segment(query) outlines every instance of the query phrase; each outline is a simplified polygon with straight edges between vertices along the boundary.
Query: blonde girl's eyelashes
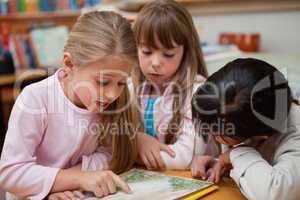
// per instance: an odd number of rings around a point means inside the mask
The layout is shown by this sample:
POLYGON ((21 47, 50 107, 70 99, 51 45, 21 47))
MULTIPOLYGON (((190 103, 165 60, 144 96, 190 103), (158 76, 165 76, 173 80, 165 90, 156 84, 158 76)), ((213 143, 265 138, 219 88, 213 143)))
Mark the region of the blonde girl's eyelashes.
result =
POLYGON ((107 80, 97 80, 97 83, 101 86, 107 86, 109 83, 109 81, 107 80))
POLYGON ((124 81, 120 82, 119 81, 118 85, 123 86, 124 86, 128 83, 126 82, 122 82, 124 81))
MULTIPOLYGON (((109 85, 110 83, 111 82, 107 80, 101 81, 97 80, 99 81, 97 81, 99 85, 104 87, 105 86, 109 85)), ((126 82, 118 82, 118 85, 120 86, 124 86, 128 83, 126 82)))

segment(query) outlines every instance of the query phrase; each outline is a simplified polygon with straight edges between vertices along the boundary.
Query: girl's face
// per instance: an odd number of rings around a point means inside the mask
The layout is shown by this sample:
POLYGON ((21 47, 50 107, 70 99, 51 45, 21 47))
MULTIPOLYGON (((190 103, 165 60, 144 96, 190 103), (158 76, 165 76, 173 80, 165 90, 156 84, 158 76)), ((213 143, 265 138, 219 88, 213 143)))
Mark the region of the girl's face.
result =
POLYGON ((99 113, 103 112, 106 108, 118 98, 119 98, 124 89, 127 82, 127 78, 130 73, 130 64, 118 57, 114 56, 106 56, 106 57, 97 61, 90 63, 85 66, 74 67, 65 69, 67 76, 66 80, 68 80, 68 88, 65 90, 70 94, 66 96, 68 96, 74 104, 80 107, 88 110, 95 113, 99 113))
POLYGON ((138 46, 138 54, 140 66, 141 70, 146 78, 152 83, 160 88, 164 88, 168 82, 170 82, 178 69, 181 63, 184 51, 183 45, 178 45, 174 44, 175 48, 169 49, 164 48, 159 42, 156 42, 158 49, 155 49, 142 44, 138 46))

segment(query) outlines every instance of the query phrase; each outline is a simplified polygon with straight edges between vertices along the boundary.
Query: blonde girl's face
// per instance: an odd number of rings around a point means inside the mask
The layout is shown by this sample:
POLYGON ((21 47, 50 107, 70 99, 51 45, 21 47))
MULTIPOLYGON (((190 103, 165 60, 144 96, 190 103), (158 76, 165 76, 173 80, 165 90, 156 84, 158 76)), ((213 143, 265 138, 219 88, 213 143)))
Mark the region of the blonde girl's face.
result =
POLYGON ((160 88, 164 87, 171 81, 178 69, 181 63, 184 51, 184 47, 181 45, 175 45, 174 44, 175 48, 169 49, 164 48, 159 42, 156 42, 158 48, 156 49, 147 46, 142 43, 142 44, 138 46, 138 55, 140 67, 142 72, 147 79, 149 81, 154 84, 160 88))
POLYGON ((69 79, 69 90, 73 97, 70 98, 74 104, 82 108, 84 108, 94 113, 100 113, 106 110, 110 104, 120 97, 127 83, 127 79, 130 73, 130 64, 118 57, 112 56, 106 56, 106 57, 97 61, 90 63, 86 66, 74 67, 68 73, 70 77, 69 79))

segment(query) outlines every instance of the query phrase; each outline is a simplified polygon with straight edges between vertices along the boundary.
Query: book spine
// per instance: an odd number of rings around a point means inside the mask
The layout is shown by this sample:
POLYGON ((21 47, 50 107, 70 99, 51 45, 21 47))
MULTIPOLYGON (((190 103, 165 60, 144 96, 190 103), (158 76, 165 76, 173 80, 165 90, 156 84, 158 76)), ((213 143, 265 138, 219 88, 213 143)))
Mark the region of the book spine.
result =
POLYGON ((17 5, 17 0, 9 0, 8 3, 8 12, 14 14, 15 12, 16 14, 18 10, 17 5))
POLYGON ((15 35, 14 33, 13 38, 15 44, 16 54, 18 58, 19 65, 19 69, 24 69, 26 64, 26 63, 23 51, 22 46, 20 42, 19 35, 15 35))
POLYGON ((57 3, 57 9, 60 10, 64 10, 62 11, 67 10, 69 9, 69 0, 59 0, 57 3))
POLYGON ((76 0, 69 0, 69 9, 73 11, 79 10, 78 9, 78 5, 76 0))
POLYGON ((55 11, 57 8, 57 0, 47 0, 48 7, 49 11, 55 11))
POLYGON ((91 6, 95 6, 101 3, 101 0, 92 0, 92 4, 94 4, 91 6))
POLYGON ((25 0, 17 0, 17 4, 18 12, 22 12, 21 13, 26 11, 26 5, 25 0))
POLYGON ((1 37, 0 39, 0 59, 1 61, 4 50, 3 45, 3 41, 1 37))
POLYGON ((48 12, 49 10, 48 1, 46 0, 39 0, 39 10, 43 12, 48 12))
POLYGON ((36 67, 40 66, 40 61, 39 63, 38 57, 36 53, 36 51, 33 44, 32 37, 29 33, 28 38, 28 43, 30 47, 33 59, 36 67))
POLYGON ((29 38, 28 40, 29 36, 26 36, 26 40, 25 38, 24 42, 26 54, 29 62, 29 67, 32 69, 38 68, 37 67, 34 57, 31 46, 30 45, 29 38))
POLYGON ((14 63, 15 71, 17 71, 20 67, 19 61, 16 50, 15 45, 16 47, 15 41, 14 43, 13 35, 10 35, 9 50, 11 52, 14 63))
POLYGON ((4 0, 0 1, 0 14, 3 15, 7 15, 8 13, 8 1, 7 0, 4 0))
POLYGON ((38 11, 38 0, 25 0, 26 5, 27 9, 27 12, 29 12, 33 13, 38 11))
POLYGON ((24 35, 20 35, 20 42, 22 50, 22 52, 24 59, 25 64, 23 69, 28 69, 30 66, 30 61, 29 57, 27 53, 26 41, 24 35))
POLYGON ((86 0, 86 5, 85 3, 86 7, 93 7, 99 4, 100 4, 101 1, 99 0, 86 0))

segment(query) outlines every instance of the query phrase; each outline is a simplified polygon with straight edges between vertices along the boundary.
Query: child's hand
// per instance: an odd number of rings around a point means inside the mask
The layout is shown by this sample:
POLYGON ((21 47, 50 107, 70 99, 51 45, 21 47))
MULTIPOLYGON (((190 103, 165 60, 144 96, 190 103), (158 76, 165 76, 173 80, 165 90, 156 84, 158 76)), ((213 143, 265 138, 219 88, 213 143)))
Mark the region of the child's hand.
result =
POLYGON ((208 173, 209 173, 208 181, 216 183, 218 183, 225 172, 230 170, 232 167, 229 155, 231 150, 228 150, 228 151, 220 155, 219 158, 218 162, 210 169, 208 173))
POLYGON ((209 176, 207 180, 210 182, 218 183, 223 175, 226 171, 225 167, 224 167, 219 163, 221 162, 216 162, 214 166, 210 169, 208 171, 209 176))
POLYGON ((147 169, 152 170, 164 170, 166 167, 164 162, 161 157, 160 152, 160 151, 164 151, 170 155, 171 157, 175 157, 175 154, 171 148, 167 145, 161 143, 156 139, 144 133, 138 133, 137 142, 138 140, 138 150, 139 156, 142 161, 145 165, 147 169))
POLYGON ((221 165, 225 167, 226 166, 231 166, 230 155, 230 153, 232 149, 230 149, 220 155, 219 157, 219 161, 221 165))
POLYGON ((66 191, 64 192, 53 193, 51 194, 46 198, 49 200, 73 200, 77 199, 76 200, 80 199, 80 200, 85 198, 85 196, 81 193, 83 192, 77 191, 66 191))
POLYGON ((131 193, 131 190, 126 182, 123 181, 119 176, 115 174, 111 171, 95 171, 91 172, 83 172, 80 176, 80 188, 84 191, 92 192, 97 197, 103 197, 112 194, 116 193, 118 187, 122 190, 127 193, 131 193))
POLYGON ((191 167, 192 176, 196 178, 201 178, 204 180, 206 180, 209 176, 209 169, 213 167, 216 162, 214 158, 214 157, 206 155, 197 156, 197 154, 193 159, 191 167))

